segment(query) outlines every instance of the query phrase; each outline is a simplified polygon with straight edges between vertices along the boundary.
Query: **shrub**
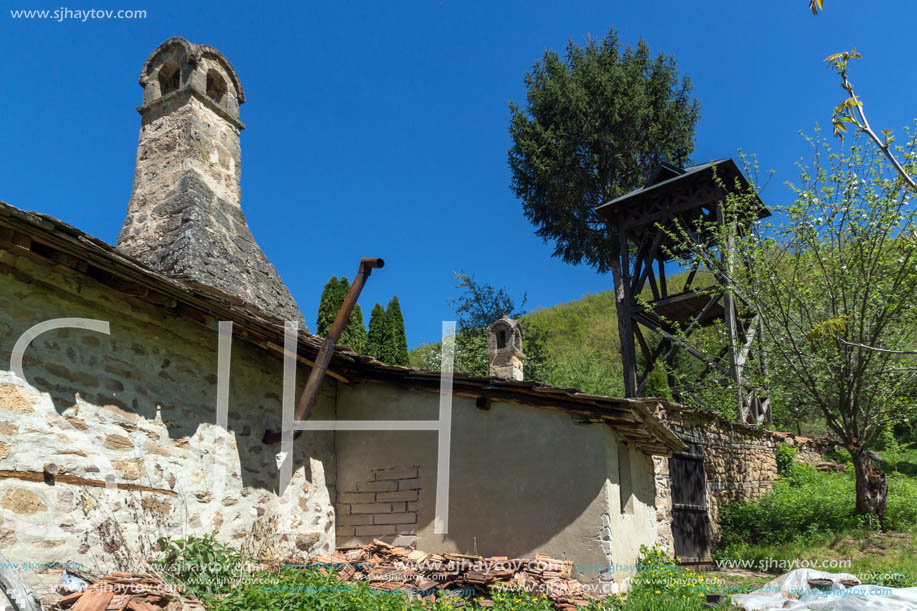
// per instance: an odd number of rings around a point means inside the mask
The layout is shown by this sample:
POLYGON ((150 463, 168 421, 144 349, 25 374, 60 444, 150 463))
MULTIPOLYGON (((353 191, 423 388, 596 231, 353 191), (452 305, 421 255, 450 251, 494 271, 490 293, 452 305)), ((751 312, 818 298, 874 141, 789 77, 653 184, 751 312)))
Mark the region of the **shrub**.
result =
POLYGON ((159 546, 165 555, 154 564, 166 580, 180 585, 204 603, 212 603, 219 594, 228 592, 243 576, 242 556, 237 550, 219 542, 211 535, 200 537, 191 536, 177 540, 159 539, 159 546))
POLYGON ((796 459, 798 452, 795 448, 784 443, 779 443, 776 450, 776 459, 778 471, 781 476, 785 477, 790 474, 790 470, 796 459))
POLYGON ((838 532, 858 527, 862 524, 854 511, 854 481, 852 477, 830 475, 817 472, 810 467, 794 464, 790 470, 789 477, 778 482, 773 490, 754 502, 726 506, 722 513, 722 543, 727 546, 739 543, 782 543, 790 541, 799 535, 823 532, 838 532))
MULTIPOLYGON (((731 546, 786 543, 798 538, 819 533, 841 533, 859 528, 876 529, 880 525, 867 516, 858 515, 855 511, 854 478, 853 473, 836 474, 819 472, 806 465, 792 463, 786 478, 778 481, 774 489, 756 501, 725 506, 722 511, 722 546, 731 546)), ((913 529, 917 523, 917 479, 897 473, 889 473, 888 477, 889 489, 887 510, 881 526, 886 531, 903 531, 913 529)))
POLYGON ((626 598, 625 611, 663 610, 670 611, 691 611, 704 609, 707 591, 706 578, 697 574, 689 568, 679 566, 677 562, 657 547, 649 548, 641 545, 641 554, 638 564, 638 568, 626 598))

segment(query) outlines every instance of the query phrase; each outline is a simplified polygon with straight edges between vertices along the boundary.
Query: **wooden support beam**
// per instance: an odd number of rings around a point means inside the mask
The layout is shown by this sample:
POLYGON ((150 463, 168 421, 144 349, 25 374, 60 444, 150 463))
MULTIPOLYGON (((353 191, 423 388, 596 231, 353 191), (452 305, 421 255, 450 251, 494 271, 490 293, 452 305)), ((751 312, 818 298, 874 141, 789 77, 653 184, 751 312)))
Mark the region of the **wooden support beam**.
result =
POLYGON ((641 331, 639 325, 634 325, 634 332, 640 346, 642 352, 647 362, 647 366, 649 370, 652 370, 655 360, 655 359, 649 348, 641 331))
POLYGON ((746 364, 757 329, 757 314, 747 327, 747 329, 742 346, 737 358, 737 367, 742 368, 746 364))
MULTIPOLYGON (((722 298, 723 293, 716 293, 711 298, 698 315, 684 331, 685 338, 689 337, 709 310, 722 298)), ((661 343, 654 357, 653 363, 658 358, 664 345, 668 345, 668 350, 661 359, 662 361, 669 362, 673 357, 679 346, 671 341, 666 340, 666 342, 661 343)), ((646 382, 652 370, 650 367, 642 377, 638 386, 638 392, 642 393, 646 382)), ((671 380, 669 382, 671 386, 671 380)))
MULTIPOLYGON (((329 369, 325 371, 328 376, 345 383, 349 383, 348 378, 343 375, 329 369)), ((284 350, 281 346, 269 341, 265 343, 271 350, 282 356, 284 354, 284 350)), ((296 357, 298 361, 310 367, 315 367, 315 362, 306 358, 298 353, 296 357)))
MULTIPOLYGON (((698 385, 711 369, 710 365, 707 365, 695 379, 691 385, 698 385)), ((717 363, 726 354, 728 350, 728 346, 724 346, 717 355, 714 359, 717 363)))
POLYGON ((712 367, 718 370, 725 375, 729 376, 729 371, 705 355, 700 351, 685 341, 672 335, 645 317, 638 313, 633 313, 633 319, 670 340, 671 342, 679 344, 681 347, 697 358, 703 361, 712 367))
MULTIPOLYGON (((729 376, 736 382, 737 404, 740 422, 748 422, 748 407, 743 397, 743 390, 741 382, 741 367, 738 361, 738 345, 735 296, 731 280, 734 263, 734 228, 730 226, 726 241, 725 251, 721 253, 722 263, 729 277, 723 278, 724 290, 724 318, 728 341, 729 376)), ((726 221, 724 207, 722 201, 718 201, 716 207, 717 220, 721 226, 726 226, 726 221)))
POLYGON ((664 297, 660 293, 659 289, 657 285, 655 274, 653 270, 651 262, 647 267, 648 272, 648 278, 653 296, 654 300, 658 300, 664 297))
POLYGON ((688 291, 691 287, 696 274, 699 268, 700 264, 699 260, 695 259, 690 270, 685 282, 684 286, 682 287, 682 291, 688 291))
POLYGON ((625 397, 636 397, 636 364, 632 314, 633 294, 631 290, 630 263, 627 241, 627 232, 622 222, 619 226, 619 252, 621 271, 621 286, 615 289, 621 292, 616 295, 617 299, 619 330, 619 338, 621 350, 625 397))
MULTIPOLYGON (((642 396, 647 381, 654 368, 655 367, 650 366, 645 369, 639 380, 637 390, 638 396, 642 396)), ((671 347, 671 342, 667 339, 663 338, 661 342, 653 352, 651 362, 654 363, 658 360, 663 351, 671 347)), ((670 388, 672 384, 671 380, 669 380, 670 388)))
MULTIPOLYGON (((687 291, 676 294, 650 302, 649 309, 655 308, 661 306, 675 304, 687 300, 693 299, 699 295, 708 294, 721 294, 722 292, 719 286, 713 285, 700 289, 691 289, 687 291)), ((644 311, 649 308, 643 307, 637 307, 637 311, 644 311)))
POLYGON ((634 277, 634 284, 631 290, 634 296, 639 295, 647 279, 648 274, 652 269, 652 261, 656 258, 660 245, 665 233, 665 225, 657 230, 650 248, 635 266, 634 277), (644 263, 649 260, 649 264, 644 263))

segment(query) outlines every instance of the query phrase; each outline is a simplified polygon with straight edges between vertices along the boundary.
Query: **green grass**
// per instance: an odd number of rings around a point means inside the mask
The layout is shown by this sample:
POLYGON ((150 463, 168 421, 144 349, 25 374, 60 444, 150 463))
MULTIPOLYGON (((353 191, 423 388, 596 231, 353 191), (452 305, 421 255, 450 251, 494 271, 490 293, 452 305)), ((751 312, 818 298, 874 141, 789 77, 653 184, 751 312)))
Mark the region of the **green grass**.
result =
MULTIPOLYGON (((270 611, 305 611, 318 610, 351 611, 386 611, 421 610, 442 611, 461 608, 471 611, 481 611, 486 608, 492 611, 550 611, 554 609, 553 604, 543 596, 518 593, 493 592, 491 600, 493 604, 487 607, 454 598, 440 598, 436 601, 422 600, 403 591, 373 591, 363 582, 340 582, 332 572, 324 574, 314 570, 285 569, 277 572, 263 572, 254 576, 257 581, 238 587, 211 607, 215 611, 240 611, 254 609, 270 611)), ((612 611, 620 608, 617 599, 610 599, 604 602, 582 607, 583 611, 612 611)))
POLYGON ((855 513, 854 477, 848 456, 842 453, 832 458, 848 465, 847 474, 825 473, 794 464, 772 491, 757 501, 724 508, 721 548, 714 553, 719 562, 743 561, 749 570, 781 574, 804 564, 829 571, 855 573, 867 582, 896 587, 917 586, 917 447, 885 449, 881 466, 888 476, 889 492, 885 518, 880 525, 855 513), (842 561, 844 566, 830 565, 842 561))
MULTIPOLYGON (((209 536, 159 542, 165 552, 157 564, 167 580, 185 586, 187 591, 200 597, 211 611, 239 611, 253 609, 269 611, 383 611, 420 610, 441 611, 460 608, 470 611, 552 611, 554 604, 542 594, 492 590, 487 601, 460 599, 455 591, 449 596, 439 595, 432 601, 402 590, 386 591, 372 589, 364 582, 340 582, 334 572, 315 569, 284 568, 247 573, 240 572, 241 555, 209 536)), ((657 549, 642 548, 641 567, 626 598, 612 596, 578 608, 582 611, 700 611, 705 608, 707 581, 705 577, 683 567, 657 549)))
MULTIPOLYGON (((855 511, 855 484, 853 470, 850 466, 844 474, 818 472, 811 468, 796 464, 789 477, 782 478, 771 492, 755 502, 725 507, 722 513, 722 543, 728 549, 739 545, 782 544, 810 535, 839 533, 877 527, 867 516, 857 515, 855 511)), ((880 528, 892 532, 905 532, 917 526, 917 478, 902 472, 910 468, 912 457, 917 451, 910 449, 885 453, 889 491, 886 514, 880 528)))
POLYGON ((679 566, 676 561, 657 548, 649 548, 641 546, 641 559, 638 562, 639 569, 631 584, 622 611, 700 611, 704 609, 708 593, 719 593, 718 586, 710 582, 710 578, 685 567, 679 566))
MULTIPOLYGON (((609 396, 624 396, 614 291, 610 290, 595 294, 587 294, 578 300, 533 311, 525 316, 526 321, 545 333, 545 342, 552 367, 537 381, 559 387, 573 387, 592 393, 609 396)), ((431 354, 438 354, 438 343, 420 346, 409 352, 410 366, 425 368, 431 363, 431 354)), ((670 293, 681 291, 688 273, 679 273, 669 280, 670 293)), ((701 288, 713 283, 710 275, 700 271, 694 282, 694 287, 701 288)), ((653 299, 648 287, 641 294, 642 298, 653 299)))

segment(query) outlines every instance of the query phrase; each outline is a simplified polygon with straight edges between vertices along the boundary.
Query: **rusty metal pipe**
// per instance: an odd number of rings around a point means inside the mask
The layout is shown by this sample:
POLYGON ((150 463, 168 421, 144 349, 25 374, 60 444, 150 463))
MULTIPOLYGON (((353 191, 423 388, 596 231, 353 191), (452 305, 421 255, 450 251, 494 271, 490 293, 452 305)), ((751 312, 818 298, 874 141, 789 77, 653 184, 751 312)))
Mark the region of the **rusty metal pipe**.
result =
POLYGON ((306 420, 310 417, 313 406, 329 363, 331 359, 335 345, 348 321, 359 296, 365 284, 373 269, 384 267, 384 260, 380 258, 362 258, 357 273, 316 359, 294 416, 294 420, 306 420))

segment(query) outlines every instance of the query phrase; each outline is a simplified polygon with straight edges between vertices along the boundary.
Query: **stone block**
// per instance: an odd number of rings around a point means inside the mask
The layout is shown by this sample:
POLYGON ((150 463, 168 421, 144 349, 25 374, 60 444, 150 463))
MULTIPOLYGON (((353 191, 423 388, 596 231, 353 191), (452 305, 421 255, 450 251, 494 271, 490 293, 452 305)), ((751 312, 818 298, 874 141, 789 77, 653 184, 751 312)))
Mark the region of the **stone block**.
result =
POLYGON ((358 514, 354 515, 341 515, 337 517, 336 524, 342 526, 369 525, 374 524, 373 514, 358 514))
POLYGON ((356 484, 357 492, 389 492, 398 490, 398 485, 397 481, 391 480, 384 481, 362 482, 356 484))
POLYGON ((338 496, 338 502, 343 503, 372 503, 376 501, 375 494, 373 493, 365 493, 341 492, 338 496))
POLYGON ((374 515, 374 524, 416 524, 417 520, 417 513, 393 513, 391 514, 378 514, 374 515))
POLYGON ((388 480, 398 480, 416 478, 418 477, 418 470, 416 466, 411 467, 399 467, 373 470, 374 478, 375 481, 388 480))
POLYGON ((414 501, 418 500, 418 490, 401 490, 403 491, 380 493, 376 494, 376 502, 382 502, 409 501, 414 501))
POLYGON ((396 529, 394 524, 389 525, 355 526, 354 531, 355 536, 369 536, 392 535, 396 534, 396 529))
POLYGON ((351 514, 382 513, 392 513, 392 505, 387 503, 369 503, 367 504, 351 504, 351 514))

